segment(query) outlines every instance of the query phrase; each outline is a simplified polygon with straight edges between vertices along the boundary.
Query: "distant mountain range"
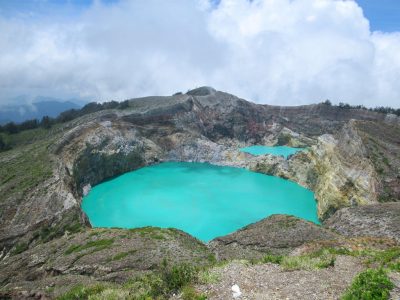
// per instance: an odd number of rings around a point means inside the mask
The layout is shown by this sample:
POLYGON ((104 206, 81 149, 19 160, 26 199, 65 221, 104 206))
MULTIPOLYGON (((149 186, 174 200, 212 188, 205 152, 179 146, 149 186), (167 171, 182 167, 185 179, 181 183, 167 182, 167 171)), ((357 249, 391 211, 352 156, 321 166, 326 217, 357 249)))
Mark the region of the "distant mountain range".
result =
POLYGON ((54 98, 42 97, 37 97, 34 102, 30 104, 26 103, 15 105, 17 104, 1 107, 0 108, 0 125, 10 122, 20 123, 27 120, 34 119, 40 119, 44 116, 56 117, 62 112, 71 109, 80 109, 83 105, 78 101, 71 100, 67 101, 63 101, 59 99, 54 98))

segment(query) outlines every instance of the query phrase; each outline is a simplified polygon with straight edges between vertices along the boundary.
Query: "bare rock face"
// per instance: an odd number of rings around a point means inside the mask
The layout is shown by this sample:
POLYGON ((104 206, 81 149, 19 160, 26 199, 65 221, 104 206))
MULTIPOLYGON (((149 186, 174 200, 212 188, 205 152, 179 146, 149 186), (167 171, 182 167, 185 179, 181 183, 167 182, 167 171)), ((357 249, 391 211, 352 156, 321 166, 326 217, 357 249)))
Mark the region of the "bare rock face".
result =
POLYGON ((342 207, 377 203, 377 195, 378 177, 373 166, 367 157, 365 148, 355 126, 354 121, 349 121, 338 134, 336 139, 330 135, 325 135, 320 138, 320 147, 316 147, 315 152, 315 170, 317 177, 316 183, 313 189, 318 200, 318 214, 324 219, 338 209, 342 207))
POLYGON ((400 242, 400 205, 399 201, 394 203, 388 203, 360 206, 358 207, 344 208, 338 211, 331 217, 324 222, 324 226, 333 230, 345 236, 352 237, 361 237, 366 236, 391 238, 400 242))
POLYGON ((228 259, 241 259, 260 258, 270 253, 277 254, 286 254, 298 247, 310 241, 327 240, 339 239, 339 236, 333 232, 315 224, 292 216, 284 215, 274 215, 255 223, 247 226, 233 233, 226 236, 216 238, 209 243, 210 249, 216 253, 216 257, 221 260, 228 259))

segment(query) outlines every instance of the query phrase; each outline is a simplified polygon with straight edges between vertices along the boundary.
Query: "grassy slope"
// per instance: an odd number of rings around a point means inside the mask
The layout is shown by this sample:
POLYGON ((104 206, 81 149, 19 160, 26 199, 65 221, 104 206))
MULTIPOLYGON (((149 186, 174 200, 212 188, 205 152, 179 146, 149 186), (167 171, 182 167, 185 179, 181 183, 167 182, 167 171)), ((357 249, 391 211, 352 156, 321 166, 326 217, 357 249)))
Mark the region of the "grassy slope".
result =
POLYGON ((59 134, 61 128, 46 129, 40 128, 21 132, 17 134, 11 135, 2 134, 3 138, 12 146, 11 150, 5 151, 0 153, 0 203, 9 198, 20 199, 29 191, 48 178, 52 176, 52 160, 50 154, 49 147, 54 141, 59 134))

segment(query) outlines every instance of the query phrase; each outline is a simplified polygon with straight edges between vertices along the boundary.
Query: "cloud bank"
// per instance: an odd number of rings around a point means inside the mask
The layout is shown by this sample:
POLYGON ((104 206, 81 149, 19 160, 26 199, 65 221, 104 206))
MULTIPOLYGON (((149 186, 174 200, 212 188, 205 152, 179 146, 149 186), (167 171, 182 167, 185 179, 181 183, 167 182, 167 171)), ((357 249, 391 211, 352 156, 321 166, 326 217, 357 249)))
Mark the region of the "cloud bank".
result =
POLYGON ((41 95, 66 98, 76 97, 99 101, 114 99, 118 100, 147 95, 166 95, 204 85, 208 85, 256 102, 285 105, 295 105, 313 103, 327 99, 369 106, 400 106, 400 33, 371 32, 368 21, 355 1, 347 0, 222 0, 216 5, 204 0, 131 0, 122 0, 108 5, 97 1, 80 13, 69 18, 50 16, 35 17, 17 16, 0 16, 0 105, 21 94, 34 96, 41 95))

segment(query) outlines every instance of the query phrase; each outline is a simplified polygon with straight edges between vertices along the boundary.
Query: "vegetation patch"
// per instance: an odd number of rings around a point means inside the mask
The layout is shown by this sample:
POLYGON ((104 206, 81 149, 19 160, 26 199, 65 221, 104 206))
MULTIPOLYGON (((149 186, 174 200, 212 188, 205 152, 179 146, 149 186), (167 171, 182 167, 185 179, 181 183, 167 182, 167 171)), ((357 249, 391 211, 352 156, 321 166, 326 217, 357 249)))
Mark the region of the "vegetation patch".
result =
POLYGON ((170 267, 165 259, 162 265, 158 271, 153 273, 140 276, 133 279, 127 283, 122 285, 95 285, 91 287, 85 287, 81 285, 73 288, 69 292, 58 298, 60 300, 91 299, 131 299, 135 300, 158 299, 169 299, 172 294, 182 292, 182 299, 200 300, 207 299, 202 295, 198 294, 191 286, 198 281, 199 268, 188 264, 182 264, 171 266, 170 267))
POLYGON ((291 139, 291 135, 287 134, 281 134, 278 136, 277 145, 279 146, 288 145, 290 143, 291 139))
POLYGON ((23 147, 6 152, 0 154, 0 160, 1 164, 0 173, 0 182, 1 190, 0 199, 6 199, 13 195, 18 194, 20 199, 23 199, 23 193, 30 190, 52 176, 52 167, 50 158, 46 148, 47 144, 37 144, 23 147))
POLYGON ((204 295, 199 293, 191 286, 185 286, 182 290, 181 298, 184 300, 205 300, 208 298, 204 295))
POLYGON ((281 265, 283 269, 288 270, 293 270, 304 269, 309 270, 333 267, 335 263, 336 256, 328 250, 324 249, 313 253, 299 256, 286 256, 269 254, 263 257, 260 262, 263 263, 272 263, 281 265))
POLYGON ((137 252, 137 250, 132 250, 125 252, 121 252, 117 254, 110 259, 110 261, 117 261, 122 259, 137 252))
POLYGON ((115 239, 99 239, 101 240, 96 240, 87 242, 85 245, 72 245, 65 251, 65 255, 68 255, 75 252, 79 252, 90 248, 94 248, 94 251, 99 251, 109 247, 113 244, 114 240, 115 239))
POLYGON ((211 284, 219 282, 221 279, 219 275, 209 271, 211 270, 201 270, 198 275, 198 279, 199 283, 204 284, 211 284))
POLYGON ((163 230, 159 228, 153 227, 144 227, 142 228, 136 228, 130 229, 128 230, 132 233, 137 233, 141 236, 144 237, 148 237, 152 239, 161 240, 165 240, 166 238, 163 233, 163 230))
POLYGON ((289 217, 291 218, 286 218, 278 221, 275 225, 281 228, 288 229, 294 228, 297 225, 298 221, 299 220, 293 217, 289 217))
POLYGON ((55 238, 60 237, 67 231, 71 233, 76 233, 82 230, 82 225, 77 221, 76 221, 71 224, 52 226, 42 227, 38 233, 36 235, 40 237, 41 242, 45 243, 55 238))
POLYGON ((269 255, 264 256, 262 260, 262 263, 267 263, 280 264, 282 262, 283 256, 279 255, 267 254, 269 255))
POLYGON ((16 244, 13 251, 12 250, 12 255, 15 255, 23 252, 27 250, 29 247, 28 243, 24 242, 21 242, 16 244))
POLYGON ((107 289, 107 286, 103 285, 97 285, 86 287, 88 286, 78 285, 65 294, 57 298, 59 300, 75 300, 88 299, 93 297, 91 296, 95 296, 100 294, 105 290, 107 289))
POLYGON ((342 300, 358 300, 362 299, 369 300, 384 300, 389 299, 390 295, 390 291, 393 289, 394 285, 387 276, 386 272, 382 269, 368 269, 360 273, 353 281, 347 292, 343 295, 342 300))
POLYGON ((328 256, 314 257, 310 256, 306 255, 307 256, 287 256, 282 259, 281 265, 284 269, 289 270, 293 270, 304 269, 309 270, 326 268, 334 266, 335 262, 335 257, 327 255, 328 256))

